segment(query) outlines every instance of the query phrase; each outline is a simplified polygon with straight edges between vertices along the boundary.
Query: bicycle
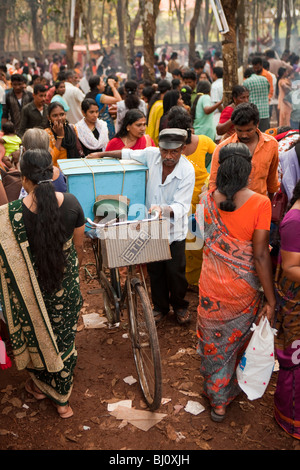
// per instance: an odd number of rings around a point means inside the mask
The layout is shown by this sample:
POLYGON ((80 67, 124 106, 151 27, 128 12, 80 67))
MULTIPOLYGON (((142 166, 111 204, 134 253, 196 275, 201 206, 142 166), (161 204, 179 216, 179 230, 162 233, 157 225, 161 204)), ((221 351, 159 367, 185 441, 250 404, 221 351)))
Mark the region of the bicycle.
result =
MULTIPOLYGON (((152 411, 156 410, 161 404, 162 392, 162 373, 159 342, 151 304, 149 298, 142 266, 143 265, 126 265, 127 272, 124 287, 121 286, 119 273, 119 268, 105 268, 103 260, 103 256, 101 244, 101 230, 110 227, 119 227, 125 224, 137 223, 137 221, 114 222, 114 220, 103 224, 98 224, 87 219, 88 224, 94 229, 94 233, 89 234, 92 241, 98 279, 102 288, 103 300, 105 313, 109 323, 113 325, 119 323, 122 311, 126 309, 128 314, 129 330, 135 363, 140 384, 144 397, 149 408, 152 411), (139 276, 137 273, 137 266, 139 266, 139 276)), ((150 222, 158 219, 158 215, 154 215, 156 216, 149 219, 143 219, 150 222)))

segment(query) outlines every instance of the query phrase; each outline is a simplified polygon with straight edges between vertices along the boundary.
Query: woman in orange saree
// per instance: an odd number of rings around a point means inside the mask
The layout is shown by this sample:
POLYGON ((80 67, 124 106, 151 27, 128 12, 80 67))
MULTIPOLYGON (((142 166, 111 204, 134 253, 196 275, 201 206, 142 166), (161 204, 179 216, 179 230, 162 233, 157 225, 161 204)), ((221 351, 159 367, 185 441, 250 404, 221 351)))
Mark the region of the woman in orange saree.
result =
POLYGON ((209 399, 212 409, 211 414, 212 420, 219 421, 224 419, 227 406, 240 392, 235 373, 236 367, 250 336, 252 324, 262 315, 267 315, 272 323, 276 304, 272 279, 271 261, 268 249, 268 242, 271 219, 271 205, 269 199, 248 189, 247 183, 251 168, 251 155, 248 148, 243 144, 229 144, 222 149, 217 180, 217 188, 214 192, 210 191, 201 197, 199 207, 203 209, 205 246, 203 253, 203 262, 199 285, 199 301, 197 322, 198 352, 201 358, 200 370, 204 378, 204 393, 209 399), (265 294, 267 301, 263 308, 265 294))

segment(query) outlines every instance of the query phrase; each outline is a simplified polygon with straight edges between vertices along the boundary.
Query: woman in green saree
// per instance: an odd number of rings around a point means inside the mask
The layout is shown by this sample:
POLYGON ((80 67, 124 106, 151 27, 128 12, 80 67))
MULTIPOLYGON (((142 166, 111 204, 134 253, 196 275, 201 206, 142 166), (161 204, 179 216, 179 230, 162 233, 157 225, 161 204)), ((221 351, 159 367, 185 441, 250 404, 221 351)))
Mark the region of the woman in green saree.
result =
POLYGON ((28 195, 22 200, 17 200, 0 207, 0 299, 17 369, 27 369, 30 377, 25 386, 26 390, 37 399, 51 398, 59 414, 63 419, 74 415, 69 403, 73 383, 73 373, 77 358, 75 338, 79 313, 82 303, 79 281, 79 266, 81 261, 85 219, 82 209, 78 201, 72 194, 56 192, 52 183, 53 167, 51 155, 47 150, 26 150, 20 161, 22 184, 28 195))

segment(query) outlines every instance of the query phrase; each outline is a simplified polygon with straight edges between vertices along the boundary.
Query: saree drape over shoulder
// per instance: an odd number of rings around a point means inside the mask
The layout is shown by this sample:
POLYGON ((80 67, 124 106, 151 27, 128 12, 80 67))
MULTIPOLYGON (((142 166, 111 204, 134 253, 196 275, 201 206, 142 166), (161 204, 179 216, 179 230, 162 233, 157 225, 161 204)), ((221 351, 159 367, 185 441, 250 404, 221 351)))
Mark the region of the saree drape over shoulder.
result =
MULTIPOLYGON (((276 271, 275 282, 277 296, 278 308, 276 323, 277 333, 275 340, 275 349, 276 355, 280 368, 278 373, 276 390, 274 398, 274 416, 279 425, 289 434, 295 438, 300 439, 300 283, 288 280, 279 263, 276 271)), ((300 249, 299 237, 300 231, 300 212, 297 208, 288 211, 280 225, 281 249, 288 252, 299 253, 300 249)))
POLYGON ((201 365, 200 370, 204 378, 204 393, 209 399, 212 406, 225 406, 233 400, 240 392, 235 373, 236 366, 242 354, 251 333, 250 329, 257 316, 263 298, 258 277, 256 273, 253 258, 252 241, 238 240, 231 235, 224 224, 210 192, 202 196, 200 204, 203 204, 204 216, 204 228, 205 244, 203 252, 203 262, 199 285, 199 303, 197 321, 197 334, 199 339, 198 352, 201 358, 201 365))
POLYGON ((77 356, 75 345, 75 339, 78 317, 82 302, 79 283, 78 260, 72 239, 65 244, 67 263, 63 280, 60 290, 49 295, 42 291, 39 285, 23 219, 22 206, 22 201, 18 200, 0 207, 0 298, 9 334, 16 366, 18 370, 27 369, 40 390, 61 406, 67 404, 72 389, 73 379, 73 371, 76 364, 77 356))

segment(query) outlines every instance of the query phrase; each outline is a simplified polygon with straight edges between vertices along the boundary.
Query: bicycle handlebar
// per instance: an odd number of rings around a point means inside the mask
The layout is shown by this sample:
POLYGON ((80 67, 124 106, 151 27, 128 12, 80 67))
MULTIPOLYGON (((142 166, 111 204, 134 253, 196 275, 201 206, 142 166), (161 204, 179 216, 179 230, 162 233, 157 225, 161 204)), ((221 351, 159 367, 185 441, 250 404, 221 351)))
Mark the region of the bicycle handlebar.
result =
POLYGON ((145 219, 139 220, 135 220, 120 222, 115 222, 113 221, 118 219, 114 219, 111 221, 107 222, 103 224, 98 224, 94 222, 90 219, 86 217, 86 220, 91 227, 96 228, 104 228, 110 226, 118 226, 123 225, 134 224, 142 222, 151 221, 157 220, 159 218, 159 214, 157 211, 153 211, 150 215, 152 217, 145 219), (154 214, 153 216, 151 215, 154 214))

